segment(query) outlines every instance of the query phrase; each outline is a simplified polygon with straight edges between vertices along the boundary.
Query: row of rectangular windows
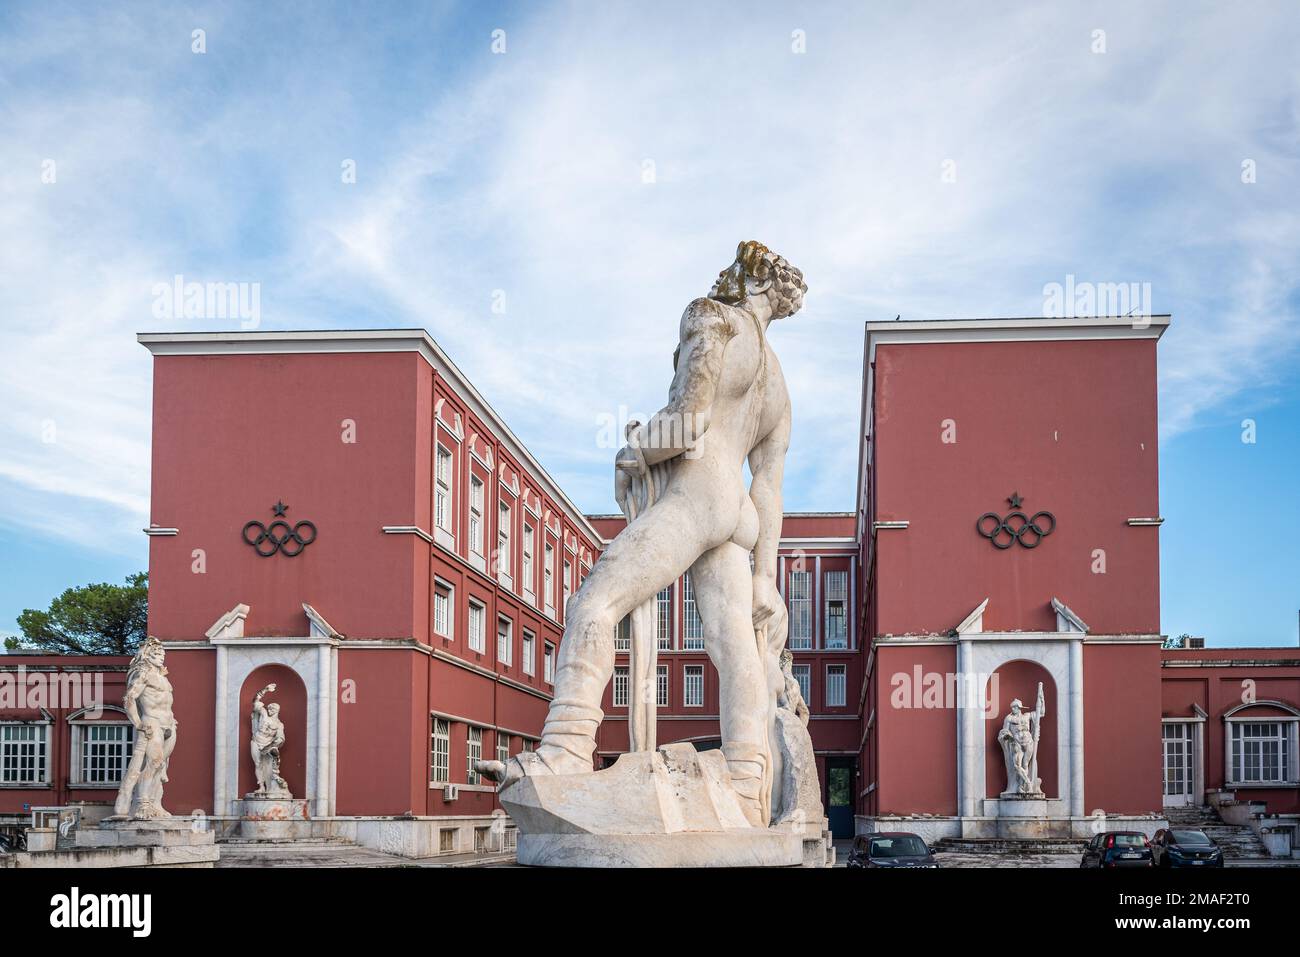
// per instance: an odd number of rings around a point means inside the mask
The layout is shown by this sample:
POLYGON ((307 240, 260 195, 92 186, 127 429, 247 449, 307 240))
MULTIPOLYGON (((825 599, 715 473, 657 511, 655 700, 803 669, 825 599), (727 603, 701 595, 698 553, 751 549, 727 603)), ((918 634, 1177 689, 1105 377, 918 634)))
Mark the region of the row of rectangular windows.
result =
MULTIPOLYGON (((827 664, 826 669, 825 692, 825 708, 846 707, 847 676, 845 664, 827 664)), ((682 702, 683 707, 704 707, 704 665, 685 665, 683 669, 682 702)), ((612 703, 616 707, 628 707, 630 700, 630 669, 626 666, 616 666, 614 670, 612 703)), ((656 707, 668 707, 670 702, 669 666, 662 663, 656 667, 656 707)), ((795 663, 792 667, 792 673, 798 683, 804 701, 811 706, 811 665, 795 663)))
MULTIPOLYGON (((134 740, 134 727, 125 723, 100 722, 96 723, 74 724, 71 775, 71 785, 119 785, 131 760, 134 740)), ((41 786, 49 784, 48 754, 50 725, 46 724, 0 724, 0 784, 11 785, 27 784, 41 786)))
MULTIPOLYGON (((450 639, 454 638, 455 588, 439 579, 435 581, 433 619, 434 632, 439 636, 450 639)), ((486 629, 487 613, 486 606, 470 598, 467 602, 467 643, 469 650, 486 655, 486 629)), ((500 665, 513 666, 514 643, 513 636, 513 620, 500 614, 497 623, 496 660, 500 665)), ((523 673, 533 677, 536 673, 536 636, 531 630, 522 629, 520 662, 523 673)), ((556 646, 546 640, 543 644, 543 679, 553 684, 556 646)))
MULTIPOLYGON (((450 784, 450 746, 452 721, 434 716, 431 732, 430 783, 435 784, 450 784)), ((466 724, 466 784, 477 785, 482 784, 481 775, 474 769, 474 764, 483 757, 483 727, 466 724)), ((533 751, 535 743, 532 739, 499 730, 495 733, 496 760, 504 762, 517 753, 533 751), (511 747, 516 738, 520 744, 519 749, 512 752, 511 747)))
MULTIPOLYGON (((513 509, 509 502, 499 501, 497 546, 491 558, 489 575, 500 580, 507 579, 512 589, 554 617, 566 607, 569 598, 581 581, 575 575, 574 563, 565 558, 560 583, 562 595, 556 596, 555 546, 549 541, 544 541, 542 589, 537 594, 534 562, 536 526, 524 519, 519 589, 514 589, 512 547, 513 509)), ((455 542, 453 515, 454 493, 452 453, 440 443, 436 446, 434 527, 455 542)), ((468 542, 470 553, 487 565, 488 557, 485 548, 485 482, 471 472, 469 480, 470 488, 468 542)))
MULTIPOLYGON (((849 646, 847 585, 848 571, 829 571, 824 573, 825 616, 821 647, 826 650, 847 650, 849 646)), ((811 572, 791 572, 787 600, 789 619, 788 646, 793 650, 813 650, 814 636, 811 591, 811 572)), ((696 603, 690 572, 682 576, 683 610, 683 651, 704 650, 703 623, 696 603)), ((663 588, 656 597, 655 633, 659 650, 674 650, 674 584, 663 588)), ((615 639, 616 651, 630 651, 630 615, 618 623, 615 639)))

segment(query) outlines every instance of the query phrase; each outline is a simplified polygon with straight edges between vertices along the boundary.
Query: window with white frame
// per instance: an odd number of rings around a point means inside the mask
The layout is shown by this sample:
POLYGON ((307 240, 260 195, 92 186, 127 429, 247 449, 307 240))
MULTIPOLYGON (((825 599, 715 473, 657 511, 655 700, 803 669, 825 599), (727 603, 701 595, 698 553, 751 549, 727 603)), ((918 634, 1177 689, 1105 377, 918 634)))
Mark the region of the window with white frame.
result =
POLYGON ((32 784, 41 785, 49 783, 47 765, 49 734, 49 724, 8 723, 0 725, 0 784, 32 784))
POLYGON ((544 680, 549 683, 554 683, 555 669, 555 647, 547 641, 544 645, 543 659, 544 671, 544 680))
POLYGON ((497 563, 498 574, 509 576, 511 572, 511 560, 510 551, 512 511, 509 504, 501 502, 499 508, 497 563))
POLYGON ((471 475, 470 480, 470 503, 469 530, 470 548, 476 554, 483 555, 484 542, 483 536, 484 494, 484 483, 477 476, 471 475))
POLYGON ((669 696, 670 692, 669 681, 669 670, 667 665, 659 664, 656 669, 656 702, 658 708, 669 707, 669 696))
POLYGON ((563 564, 563 601, 561 607, 561 611, 567 610, 567 605, 572 592, 572 566, 570 562, 566 560, 563 564))
POLYGON ((848 571, 828 571, 824 576, 825 606, 825 638, 824 647, 828 649, 848 649, 847 607, 848 571))
POLYGON ((801 696, 806 704, 811 702, 811 666, 808 664, 792 664, 792 673, 799 687, 801 696))
POLYGON ((630 615, 626 615, 616 626, 615 637, 615 651, 630 652, 630 632, 631 620, 630 615))
POLYGON ((533 751, 535 746, 531 738, 521 738, 521 753, 529 753, 533 751))
POLYGON ((1230 736, 1231 784, 1295 783, 1297 776, 1295 765, 1297 721, 1251 721, 1232 719, 1227 722, 1231 729, 1230 736))
POLYGON ((511 736, 507 733, 503 731, 498 731, 496 735, 496 760, 504 763, 508 761, 510 756, 510 746, 511 736))
POLYGON ((535 674, 535 637, 533 633, 525 629, 522 634, 521 645, 521 666, 524 674, 531 676, 535 674))
POLYGON ((842 664, 828 664, 826 668, 826 683, 825 694, 827 707, 843 707, 846 703, 846 666, 842 664))
POLYGON ((625 666, 618 666, 614 668, 613 679, 613 697, 612 702, 615 707, 627 707, 629 702, 629 669, 625 666))
POLYGON ((684 642, 683 647, 687 650, 704 650, 703 627, 702 620, 697 609, 691 575, 688 571, 683 577, 684 633, 684 642))
POLYGON ((531 594, 534 589, 533 564, 534 529, 526 520, 523 527, 522 557, 521 566, 522 587, 524 591, 531 594))
POLYGON ((449 773, 450 761, 450 722, 445 718, 434 717, 432 723, 431 739, 430 782, 436 784, 444 784, 450 781, 449 773))
POLYGON ((546 608, 553 609, 554 605, 554 548, 548 541, 544 547, 544 603, 546 608))
POLYGON ((474 768, 474 763, 482 758, 482 747, 483 731, 481 727, 467 726, 467 783, 471 785, 477 785, 481 783, 480 773, 474 768))
POLYGON ((134 728, 127 722, 96 721, 72 723, 73 766, 71 770, 71 783, 75 785, 119 785, 124 776, 131 757, 134 739, 134 728))
POLYGON ((656 637, 658 648, 662 650, 671 650, 673 642, 673 586, 669 585, 659 592, 656 599, 656 637))
POLYGON ((497 660, 499 664, 508 665, 512 663, 513 648, 512 635, 512 622, 508 619, 503 617, 498 619, 497 650, 497 660))
POLYGON ((789 621, 788 644, 791 649, 812 649, 812 614, 811 589, 812 573, 805 571, 792 571, 789 576, 789 594, 788 601, 789 621))
POLYGON ((439 580, 435 580, 434 589, 434 614, 433 618, 434 630, 437 634, 449 638, 453 636, 453 589, 445 583, 439 580))
POLYGON ((685 707, 702 707, 704 703, 704 670, 702 665, 687 665, 684 670, 684 693, 683 702, 685 707))
POLYGON ((486 607, 476 602, 470 601, 468 607, 468 645, 471 650, 481 654, 486 651, 485 638, 486 607))
POLYGON ((435 522, 438 527, 448 532, 452 532, 452 453, 438 443, 436 454, 435 513, 435 522))

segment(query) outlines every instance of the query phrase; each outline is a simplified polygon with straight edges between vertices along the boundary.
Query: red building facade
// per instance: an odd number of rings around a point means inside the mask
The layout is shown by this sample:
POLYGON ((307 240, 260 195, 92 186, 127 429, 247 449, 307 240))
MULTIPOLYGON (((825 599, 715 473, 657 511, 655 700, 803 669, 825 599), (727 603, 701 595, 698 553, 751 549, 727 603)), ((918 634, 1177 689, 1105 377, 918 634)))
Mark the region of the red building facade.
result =
MULTIPOLYGON (((1152 825, 1164 807, 1230 793, 1273 815, 1300 812, 1300 655, 1280 650, 1161 651, 1156 350, 1167 316, 1137 322, 1097 319, 868 323, 856 511, 786 515, 780 548, 780 585, 789 610, 794 669, 807 700, 824 801, 838 835, 909 821, 929 837, 981 834, 1006 775, 995 735, 1012 697, 1031 704, 1041 683, 1046 707, 1038 768, 1054 817, 1076 832, 1102 816, 1152 825)), ((317 819, 372 818, 430 822, 412 854, 466 849, 462 836, 447 844, 448 821, 480 831, 502 814, 492 787, 471 772, 473 758, 508 756, 536 745, 548 707, 566 605, 624 519, 583 515, 424 331, 142 334, 155 358, 149 633, 164 641, 181 730, 165 799, 173 812, 232 818, 253 782, 246 735, 252 695, 274 682, 288 731, 281 772, 317 819)), ((35 806, 109 802, 131 743, 124 715, 110 707, 89 719, 75 708, 7 708, 0 685, 0 815, 21 816, 35 806)), ((659 741, 718 742, 717 676, 705 650, 688 575, 659 595, 659 741)), ((621 632, 597 755, 606 764, 628 747, 626 642, 621 632)), ((102 671, 106 702, 120 702, 126 659, 6 658, 0 670, 102 671)))

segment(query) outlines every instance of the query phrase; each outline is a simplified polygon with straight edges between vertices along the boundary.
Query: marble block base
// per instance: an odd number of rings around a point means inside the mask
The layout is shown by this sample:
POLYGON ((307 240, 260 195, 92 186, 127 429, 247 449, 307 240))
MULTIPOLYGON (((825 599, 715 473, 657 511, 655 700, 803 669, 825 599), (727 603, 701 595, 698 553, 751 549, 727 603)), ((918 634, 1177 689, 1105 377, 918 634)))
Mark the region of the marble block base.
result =
POLYGON ((241 837, 248 840, 289 840, 309 835, 309 816, 306 799, 253 797, 245 797, 241 802, 241 812, 239 828, 241 837))
POLYGON ((529 776, 515 782, 501 792, 500 801, 518 827, 518 862, 541 866, 624 867, 797 866, 803 862, 803 836, 793 828, 755 828, 750 825, 731 786, 725 758, 720 751, 696 752, 692 745, 678 742, 655 751, 622 754, 611 768, 582 774, 529 776))
POLYGON ((91 868, 116 867, 213 867, 220 855, 213 832, 203 818, 171 817, 145 820, 106 819, 100 825, 78 828, 75 833, 75 846, 65 849, 31 850, 5 856, 4 866, 22 867, 91 868))
POLYGON ((802 839, 788 830, 750 828, 745 830, 713 832, 681 832, 670 834, 522 834, 518 837, 517 862, 526 865, 556 867, 614 868, 672 867, 783 867, 804 865, 802 839))

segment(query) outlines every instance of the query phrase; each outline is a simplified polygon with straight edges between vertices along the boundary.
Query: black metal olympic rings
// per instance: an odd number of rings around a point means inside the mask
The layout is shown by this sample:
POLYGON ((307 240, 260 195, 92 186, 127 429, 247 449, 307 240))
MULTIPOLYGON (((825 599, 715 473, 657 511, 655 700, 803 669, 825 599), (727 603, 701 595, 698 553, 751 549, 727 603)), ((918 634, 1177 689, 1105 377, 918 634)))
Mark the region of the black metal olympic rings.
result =
POLYGON ((1052 513, 1045 511, 1035 512, 1032 517, 1019 510, 1014 510, 1001 517, 993 512, 986 512, 977 520, 976 527, 980 535, 989 539, 996 548, 1005 550, 1017 543, 1026 548, 1036 548, 1042 540, 1056 529, 1056 519, 1052 513), (1040 524, 1042 518, 1051 523, 1045 526, 1040 524))
MULTIPOLYGON (((267 526, 256 520, 247 522, 241 532, 242 539, 252 547, 260 557, 270 557, 278 552, 288 557, 293 557, 299 554, 317 538, 317 527, 310 521, 300 521, 292 526, 280 517, 267 526), (256 537, 250 537, 249 533, 251 529, 256 529, 256 537), (309 538, 303 535, 304 530, 311 532, 309 538)), ((287 507, 278 501, 272 510, 278 516, 283 516, 287 507)))

